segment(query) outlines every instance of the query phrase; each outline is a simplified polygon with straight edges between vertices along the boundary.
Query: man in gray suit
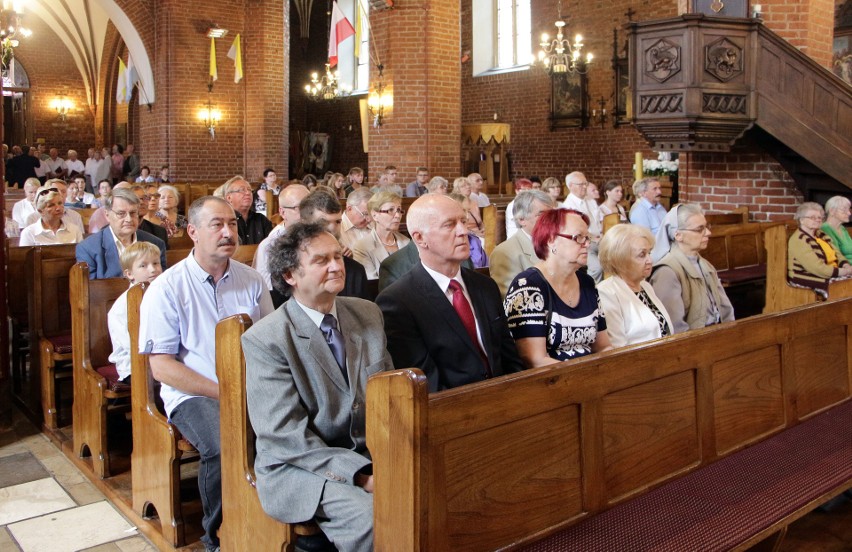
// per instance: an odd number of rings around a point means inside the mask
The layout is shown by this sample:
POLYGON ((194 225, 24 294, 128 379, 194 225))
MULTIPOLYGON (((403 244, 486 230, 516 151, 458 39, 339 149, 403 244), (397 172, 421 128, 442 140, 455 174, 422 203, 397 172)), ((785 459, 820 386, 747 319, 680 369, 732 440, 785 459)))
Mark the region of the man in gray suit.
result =
POLYGON ((257 437, 256 477, 258 494, 263 508, 271 516, 288 524, 314 519, 339 551, 368 551, 372 549, 373 486, 372 465, 365 439, 365 407, 367 378, 374 373, 394 369, 387 350, 381 312, 375 304, 361 299, 338 296, 345 283, 342 247, 323 225, 297 223, 274 244, 270 256, 270 271, 274 287, 292 298, 273 313, 255 325, 241 338, 246 358, 248 411, 257 437))
POLYGON ((513 202, 513 214, 519 230, 513 236, 496 246, 490 256, 490 277, 497 282, 501 294, 504 298, 509 287, 517 274, 539 262, 532 245, 531 237, 535 224, 541 213, 556 208, 556 204, 548 194, 539 190, 521 191, 513 202))

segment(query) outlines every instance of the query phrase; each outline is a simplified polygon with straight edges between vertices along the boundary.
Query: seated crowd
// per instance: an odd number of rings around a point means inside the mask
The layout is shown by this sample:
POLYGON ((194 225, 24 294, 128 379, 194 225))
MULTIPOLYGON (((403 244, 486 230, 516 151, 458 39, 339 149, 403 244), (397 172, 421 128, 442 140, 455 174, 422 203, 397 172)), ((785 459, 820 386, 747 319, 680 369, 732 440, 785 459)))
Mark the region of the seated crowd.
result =
MULTIPOLYGON (((279 185, 274 170, 267 169, 256 195, 247 179, 235 175, 213 195, 194 200, 184 216, 178 212, 179 192, 172 186, 100 181, 96 203, 104 224, 84 239, 84 226, 74 210, 86 181, 26 181, 27 204, 13 210, 24 221, 21 244, 77 243, 77 260, 88 262, 91 278, 126 277, 130 282, 152 282, 142 304, 139 349, 149 357, 152 374, 162 385, 161 394, 167 416, 200 453, 199 484, 203 508, 204 545, 217 550, 222 513, 218 387, 215 364, 215 325, 224 317, 245 312, 255 323, 244 336, 248 408, 257 438, 257 491, 265 512, 287 524, 314 520, 338 550, 372 549, 372 467, 365 439, 366 383, 371 374, 395 368, 419 367, 433 392, 733 320, 734 311, 715 269, 702 255, 712 231, 699 204, 682 204, 665 211, 657 179, 645 177, 632 185, 637 201, 629 211, 621 204, 624 191, 619 182, 609 182, 600 190, 577 171, 565 176, 566 198, 560 180, 518 180, 506 214, 506 239, 486 258, 481 208, 490 204, 478 173, 448 181, 420 166, 412 183, 397 183, 398 169, 388 166, 373 189, 366 186, 362 169, 279 185), (172 267, 166 267, 165 252, 169 240, 185 232, 192 242, 192 252, 172 267), (231 260, 240 244, 257 244, 253 268, 231 260), (265 214, 273 194, 278 200, 277 226, 265 214), (622 222, 604 233, 603 217, 612 213, 622 222), (378 280, 378 297, 371 297, 369 280, 378 280), (415 198, 405 213, 402 194, 415 198)), ((845 253, 833 245, 849 246, 850 201, 835 197, 827 203, 828 220, 819 204, 805 202, 798 211, 799 230, 790 239, 791 281, 817 288, 832 278, 852 275, 845 253)), ((121 297, 110 312, 113 358, 123 379, 127 377, 126 299, 121 297)))

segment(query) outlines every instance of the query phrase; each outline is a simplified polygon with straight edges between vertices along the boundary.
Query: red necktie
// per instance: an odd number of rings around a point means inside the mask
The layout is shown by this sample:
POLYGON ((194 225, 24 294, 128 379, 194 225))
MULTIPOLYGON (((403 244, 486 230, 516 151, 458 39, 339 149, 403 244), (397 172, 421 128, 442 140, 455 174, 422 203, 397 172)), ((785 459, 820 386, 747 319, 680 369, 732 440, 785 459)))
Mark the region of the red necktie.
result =
POLYGON ((472 342, 478 351, 485 367, 486 377, 492 377, 490 366, 487 357, 479 343, 476 328, 475 318, 470 304, 465 296, 462 288, 459 282, 455 280, 450 280, 449 287, 453 294, 452 300, 453 306, 460 318, 462 323, 472 342))

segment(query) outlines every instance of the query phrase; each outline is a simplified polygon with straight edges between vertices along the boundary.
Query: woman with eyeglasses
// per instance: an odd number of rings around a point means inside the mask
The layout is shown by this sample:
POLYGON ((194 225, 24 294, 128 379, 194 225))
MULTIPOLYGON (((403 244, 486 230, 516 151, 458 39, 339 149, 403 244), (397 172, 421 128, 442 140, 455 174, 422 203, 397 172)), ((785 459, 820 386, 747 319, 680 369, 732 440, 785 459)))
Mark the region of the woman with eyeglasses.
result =
POLYGON ((661 223, 652 255, 655 260, 655 267, 650 278, 651 285, 668 313, 673 326, 673 333, 681 333, 689 330, 734 320, 734 311, 715 269, 700 253, 708 246, 711 229, 700 206, 696 204, 679 204, 672 208, 661 223))
POLYGON ((64 203, 65 199, 56 187, 50 186, 43 186, 37 190, 35 197, 35 205, 40 217, 37 221, 26 227, 21 233, 19 246, 42 245, 50 245, 82 242, 83 237, 80 228, 73 224, 68 224, 62 219, 65 212, 64 203))
POLYGON ((842 196, 834 196, 826 201, 825 208, 827 215, 825 222, 821 225, 821 230, 827 234, 832 240, 837 249, 841 252, 846 259, 852 261, 852 237, 845 226, 849 224, 852 217, 852 202, 849 198, 842 196))
POLYGON ((816 202, 805 202, 799 206, 794 217, 798 222, 799 228, 790 237, 788 243, 788 281, 796 285, 811 288, 827 297, 829 279, 852 276, 852 266, 843 254, 838 250, 830 237, 821 228, 826 216, 822 207, 816 202))
POLYGON ((619 224, 610 229, 600 242, 599 257, 603 269, 609 276, 597 286, 602 306, 607 318, 607 332, 614 347, 621 347, 667 336, 672 334, 672 323, 664 306, 652 287, 646 280, 652 272, 651 252, 654 245, 654 239, 649 230, 641 225, 619 224))
POLYGON ((364 266, 368 279, 378 279, 380 265, 383 260, 409 243, 410 239, 397 231, 405 213, 401 207, 401 196, 395 193, 386 191, 379 191, 372 196, 367 205, 373 221, 373 228, 369 235, 358 240, 352 246, 353 258, 364 266))
MULTIPOLYGON (((484 227, 481 213, 479 207, 476 202, 471 200, 467 204, 465 208, 467 218, 466 223, 468 230, 482 240, 484 237, 484 227)), ((466 199, 471 199, 472 186, 466 177, 459 177, 454 180, 451 194, 458 194, 462 196, 466 199)))
POLYGON ((582 213, 571 209, 560 208, 541 213, 532 233, 533 248, 541 262, 517 275, 510 286, 504 304, 510 330, 516 342, 519 353, 527 369, 573 359, 612 348, 607 329, 607 324, 593 279, 580 269, 586 266, 591 239, 588 233, 588 217, 582 213))

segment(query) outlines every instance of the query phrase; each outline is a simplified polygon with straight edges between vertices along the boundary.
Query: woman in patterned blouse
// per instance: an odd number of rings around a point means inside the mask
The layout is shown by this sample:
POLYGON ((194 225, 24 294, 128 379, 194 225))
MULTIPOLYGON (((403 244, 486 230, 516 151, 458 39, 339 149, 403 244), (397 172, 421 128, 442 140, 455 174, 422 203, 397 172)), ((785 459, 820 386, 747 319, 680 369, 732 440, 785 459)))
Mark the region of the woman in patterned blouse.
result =
POLYGON ((603 269, 610 276, 598 285, 601 304, 606 315, 608 334, 614 347, 621 347, 666 336, 672 334, 672 324, 664 305, 646 279, 652 271, 651 251, 654 245, 654 238, 647 228, 638 225, 620 224, 607 231, 600 243, 599 256, 603 269))
POLYGON ((587 216, 579 211, 561 208, 542 213, 535 225, 532 237, 535 252, 541 261, 536 265, 518 274, 510 285, 504 304, 510 330, 516 342, 519 353, 527 369, 572 359, 611 348, 606 322, 593 279, 580 269, 586 265, 590 241, 587 216))

